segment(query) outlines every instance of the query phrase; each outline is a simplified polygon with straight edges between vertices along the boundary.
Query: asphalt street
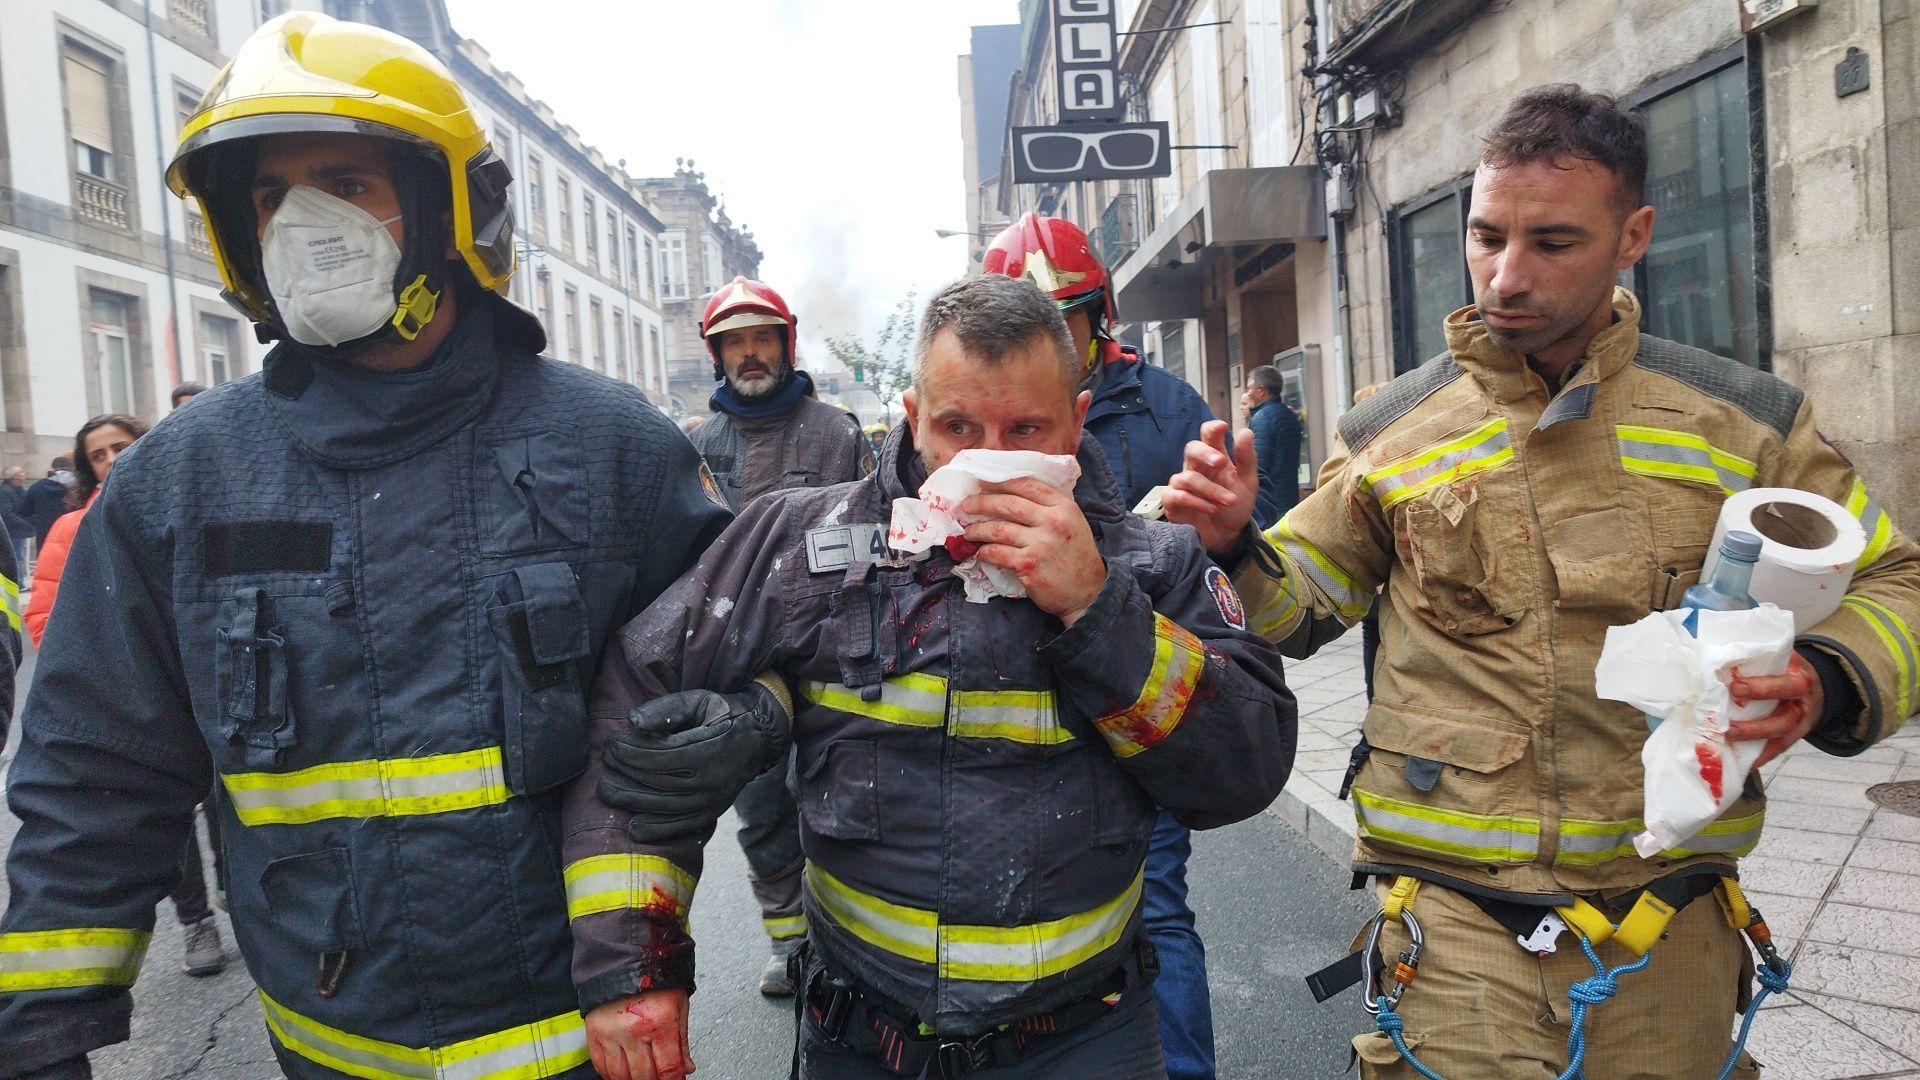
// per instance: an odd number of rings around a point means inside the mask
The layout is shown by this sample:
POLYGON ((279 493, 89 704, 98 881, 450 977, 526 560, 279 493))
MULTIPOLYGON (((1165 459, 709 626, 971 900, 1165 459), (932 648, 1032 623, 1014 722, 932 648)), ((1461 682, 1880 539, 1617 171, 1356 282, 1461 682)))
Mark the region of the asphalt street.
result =
MULTIPOLYGON (((1221 1078, 1225 1080, 1313 1080, 1343 1076, 1348 1060, 1346 1040, 1363 1018, 1352 990, 1324 1006, 1314 1004, 1301 979, 1342 953, 1366 913, 1360 894, 1346 892, 1347 874, 1280 820, 1263 814, 1248 822, 1195 836, 1190 878, 1200 929, 1208 948, 1221 1078)), ((182 935, 169 903, 162 903, 144 970, 134 989, 135 1005, 131 1042, 93 1054, 94 1075, 112 1080, 257 1080, 278 1075, 251 984, 238 958, 219 976, 195 979, 181 973, 182 935)), ((787 1075, 792 1033, 790 1001, 764 999, 755 988, 767 952, 730 816, 716 833, 694 907, 693 928, 699 944, 699 990, 693 999, 692 1046, 700 1080, 773 1080, 787 1075)), ((0 815, 0 842, 9 845, 19 824, 10 812, 0 815)), ((18 684, 23 695, 31 675, 31 656, 18 684)), ((219 916, 231 951, 232 936, 219 916)))

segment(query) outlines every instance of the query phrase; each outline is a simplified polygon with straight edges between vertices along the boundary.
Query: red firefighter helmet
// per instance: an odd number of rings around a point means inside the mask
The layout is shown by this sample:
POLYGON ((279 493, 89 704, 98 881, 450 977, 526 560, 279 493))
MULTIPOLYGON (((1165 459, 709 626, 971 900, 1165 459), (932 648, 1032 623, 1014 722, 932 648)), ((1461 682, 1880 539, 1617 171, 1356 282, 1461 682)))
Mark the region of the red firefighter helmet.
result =
POLYGON ((1106 323, 1117 321, 1108 270, 1090 250, 1088 237, 1080 227, 1064 219, 1039 216, 1029 211, 998 235, 983 253, 983 272, 1027 279, 1055 300, 1064 315, 1098 305, 1096 311, 1089 311, 1095 338, 1105 337, 1106 323))
POLYGON ((710 297, 701 321, 701 333, 706 340, 714 363, 716 379, 723 379, 725 374, 717 338, 729 330, 758 325, 785 325, 785 362, 791 367, 797 367, 797 320, 779 293, 761 282, 737 275, 732 281, 718 290, 710 297))

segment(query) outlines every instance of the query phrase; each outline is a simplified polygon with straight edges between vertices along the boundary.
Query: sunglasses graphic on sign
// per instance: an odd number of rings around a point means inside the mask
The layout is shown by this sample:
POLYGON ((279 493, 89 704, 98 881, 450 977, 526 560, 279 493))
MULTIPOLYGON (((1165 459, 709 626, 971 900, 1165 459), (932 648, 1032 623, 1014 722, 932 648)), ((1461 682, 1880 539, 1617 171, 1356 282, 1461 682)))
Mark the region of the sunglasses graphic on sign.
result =
POLYGON ((1038 174, 1054 175, 1079 172, 1090 164, 1105 171, 1120 173, 1146 173, 1162 162, 1163 126, 1152 125, 1086 132, 1059 129, 1029 130, 1020 133, 1022 157, 1030 170, 1038 174))

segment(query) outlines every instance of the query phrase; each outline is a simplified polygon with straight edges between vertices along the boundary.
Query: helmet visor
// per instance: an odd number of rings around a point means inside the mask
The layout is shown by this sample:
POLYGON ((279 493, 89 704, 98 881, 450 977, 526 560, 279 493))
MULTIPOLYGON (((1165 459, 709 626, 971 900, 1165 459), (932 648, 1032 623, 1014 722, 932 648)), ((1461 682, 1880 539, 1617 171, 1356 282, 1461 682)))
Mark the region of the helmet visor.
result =
POLYGON ((785 320, 773 315, 756 312, 747 312, 721 319, 706 330, 703 336, 712 337, 730 330, 762 325, 786 326, 785 320))

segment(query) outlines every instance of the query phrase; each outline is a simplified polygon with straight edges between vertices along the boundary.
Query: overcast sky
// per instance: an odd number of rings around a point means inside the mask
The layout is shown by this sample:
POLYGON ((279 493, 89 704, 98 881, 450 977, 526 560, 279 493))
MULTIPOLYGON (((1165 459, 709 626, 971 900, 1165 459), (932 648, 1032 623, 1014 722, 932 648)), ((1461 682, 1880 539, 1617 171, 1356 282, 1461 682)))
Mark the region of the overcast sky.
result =
POLYGON ((623 158, 634 176, 669 175, 678 156, 692 158, 737 224, 751 228, 763 252, 762 278, 784 294, 800 319, 803 354, 817 367, 827 360, 824 336, 874 330, 909 288, 925 296, 967 269, 966 238, 935 238, 934 229, 965 229, 957 58, 968 51, 970 25, 1018 22, 1018 0, 736 0, 730 3, 588 0, 446 0, 455 32, 475 40, 612 162, 623 158))

